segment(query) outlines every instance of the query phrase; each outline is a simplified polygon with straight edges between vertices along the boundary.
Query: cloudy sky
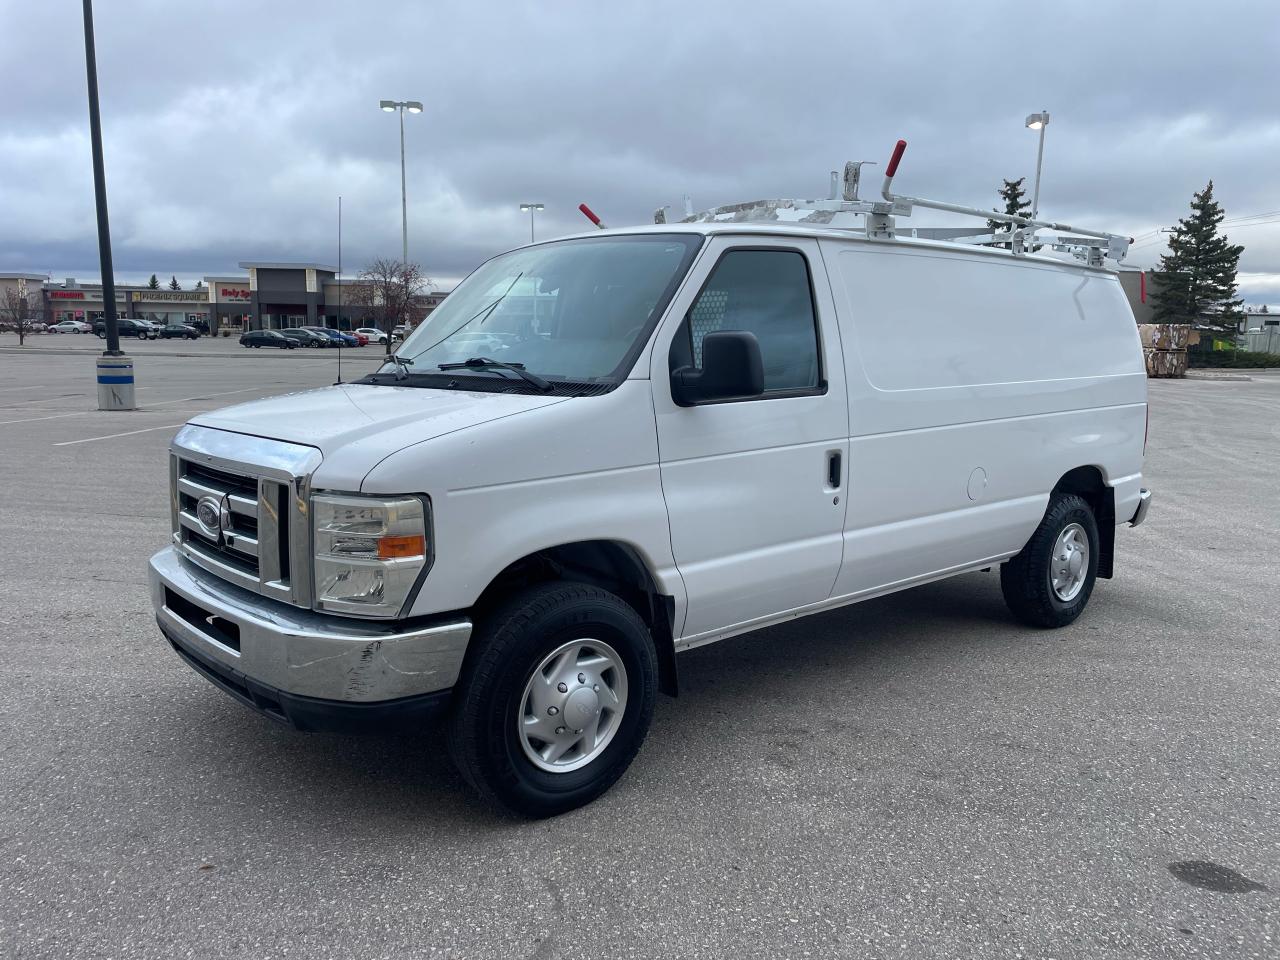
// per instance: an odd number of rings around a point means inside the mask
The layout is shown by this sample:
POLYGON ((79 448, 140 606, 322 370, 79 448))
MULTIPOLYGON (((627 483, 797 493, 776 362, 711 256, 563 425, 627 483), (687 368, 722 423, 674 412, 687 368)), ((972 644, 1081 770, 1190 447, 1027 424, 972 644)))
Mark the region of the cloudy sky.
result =
MULTIPOLYGON (((1163 247, 1157 230, 1185 214, 1191 194, 1211 178, 1230 218, 1254 217, 1227 230, 1245 248, 1241 288, 1249 301, 1280 303, 1280 16, 1276 2, 1036 3, 956 2, 629 2, 389 2, 97 0, 97 45, 115 265, 120 280, 227 273, 246 259, 336 261, 336 198, 343 196, 343 267, 400 252, 398 128, 395 117, 378 111, 379 98, 421 99, 427 111, 406 118, 410 252, 446 288, 484 258, 528 239, 520 201, 543 201, 539 237, 579 231, 588 226, 575 207, 585 200, 613 226, 650 221, 654 207, 691 195, 697 208, 761 197, 825 196, 828 172, 849 159, 884 160, 898 136, 911 143, 896 183, 906 193, 990 206, 1001 178, 1034 174, 1036 136, 1022 126, 1027 112, 1049 109, 1041 208, 1050 217, 1144 237, 1129 262, 1151 266, 1163 247)), ((0 0, 0 270, 27 269, 90 280, 98 275, 79 3, 0 0)))

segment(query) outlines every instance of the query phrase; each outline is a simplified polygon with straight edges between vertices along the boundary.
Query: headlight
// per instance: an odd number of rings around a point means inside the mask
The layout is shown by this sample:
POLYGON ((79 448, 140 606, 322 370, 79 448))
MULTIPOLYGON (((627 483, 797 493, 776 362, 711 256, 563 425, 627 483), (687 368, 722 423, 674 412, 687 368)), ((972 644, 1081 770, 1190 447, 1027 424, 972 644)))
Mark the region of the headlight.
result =
POLYGON ((426 506, 423 499, 412 497, 389 499, 318 494, 312 497, 315 595, 317 609, 368 617, 395 618, 401 611, 430 557, 426 506))

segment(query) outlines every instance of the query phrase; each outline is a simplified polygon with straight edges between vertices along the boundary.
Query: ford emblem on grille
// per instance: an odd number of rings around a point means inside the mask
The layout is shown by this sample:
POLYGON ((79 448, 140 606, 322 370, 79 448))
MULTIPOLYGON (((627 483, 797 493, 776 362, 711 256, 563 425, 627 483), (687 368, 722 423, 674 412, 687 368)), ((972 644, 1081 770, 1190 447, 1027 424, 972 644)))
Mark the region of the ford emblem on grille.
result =
POLYGON ((211 496, 205 496, 199 500, 196 510, 196 517, 202 529, 206 535, 215 540, 220 540, 223 530, 223 517, 224 511, 222 498, 211 496))

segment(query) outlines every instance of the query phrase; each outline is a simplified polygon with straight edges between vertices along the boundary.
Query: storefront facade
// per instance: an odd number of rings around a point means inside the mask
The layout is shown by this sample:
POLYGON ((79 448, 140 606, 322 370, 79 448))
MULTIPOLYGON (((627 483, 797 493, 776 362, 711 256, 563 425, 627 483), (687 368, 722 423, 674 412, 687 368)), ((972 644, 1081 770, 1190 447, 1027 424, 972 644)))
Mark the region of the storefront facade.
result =
MULTIPOLYGON (((241 262, 248 274, 228 276, 206 276, 190 290, 154 289, 144 285, 116 284, 115 293, 117 316, 165 323, 186 323, 216 335, 220 330, 277 329, 298 326, 324 326, 351 329, 365 324, 365 309, 353 305, 360 282, 337 278, 336 269, 321 263, 241 262)), ((40 301, 44 319, 53 324, 65 320, 99 321, 104 316, 104 296, 101 284, 81 283, 70 277, 58 283, 40 274, 0 274, 0 286, 19 283, 40 301)), ((446 293, 432 292, 419 297, 411 319, 418 321, 443 301, 446 293)))

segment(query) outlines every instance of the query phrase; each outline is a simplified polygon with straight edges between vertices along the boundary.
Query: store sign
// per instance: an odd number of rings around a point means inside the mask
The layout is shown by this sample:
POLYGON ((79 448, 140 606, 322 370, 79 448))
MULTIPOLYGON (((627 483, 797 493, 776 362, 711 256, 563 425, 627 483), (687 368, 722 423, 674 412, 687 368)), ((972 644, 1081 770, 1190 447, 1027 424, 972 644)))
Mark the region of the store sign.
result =
POLYGON ((182 291, 160 290, 136 291, 132 293, 132 301, 140 302, 207 302, 207 291, 201 290, 182 291))
POLYGON ((251 292, 247 287, 243 288, 237 287, 219 287, 217 296, 220 301, 239 302, 248 302, 251 298, 251 292))
POLYGON ((85 295, 83 291, 65 291, 53 290, 48 292, 51 299, 84 299, 85 295))

